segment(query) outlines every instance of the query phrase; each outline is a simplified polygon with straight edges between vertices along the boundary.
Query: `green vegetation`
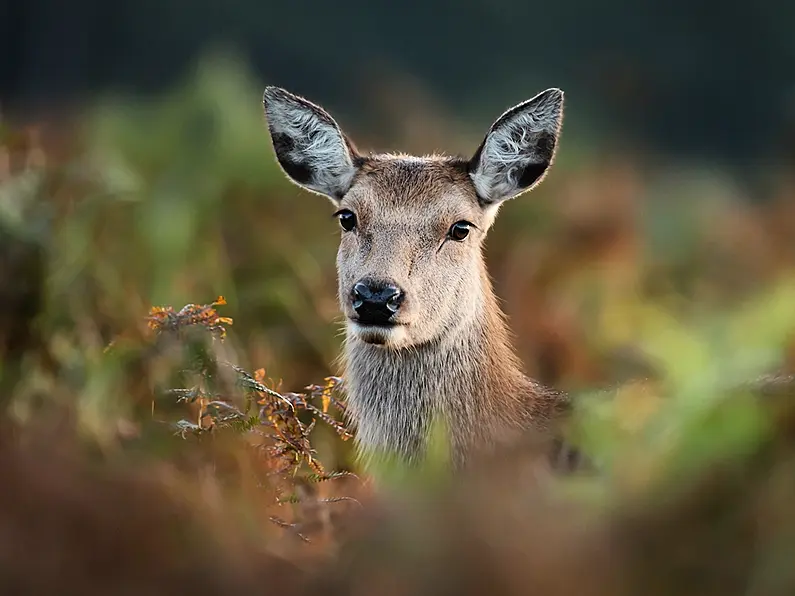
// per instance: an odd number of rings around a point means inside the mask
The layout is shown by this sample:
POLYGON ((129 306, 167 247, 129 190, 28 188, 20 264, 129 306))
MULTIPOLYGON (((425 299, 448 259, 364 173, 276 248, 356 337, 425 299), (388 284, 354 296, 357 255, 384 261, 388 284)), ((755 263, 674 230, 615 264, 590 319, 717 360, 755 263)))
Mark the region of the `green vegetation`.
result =
POLYGON ((334 266, 336 231, 328 204, 287 183, 272 159, 260 112, 261 83, 250 80, 235 61, 207 60, 193 77, 165 96, 143 101, 103 100, 72 123, 51 123, 40 132, 6 126, 0 140, 0 325, 2 432, 0 463, 8 489, 0 499, 0 521, 16 521, 6 540, 26 539, 30 552, 0 554, 2 568, 18 570, 6 588, 82 594, 167 590, 236 594, 267 585, 280 594, 349 593, 741 594, 787 594, 795 585, 795 508, 793 412, 785 386, 752 384, 761 375, 791 368, 795 344, 795 223, 791 187, 782 181, 777 200, 752 208, 739 201, 720 179, 673 171, 644 177, 631 156, 597 157, 599 149, 579 144, 576 160, 563 156, 541 188, 505 207, 488 243, 490 266, 530 375, 580 395, 571 435, 596 462, 599 471, 547 483, 527 473, 521 454, 507 457, 481 476, 450 480, 433 467, 408 476, 390 476, 401 490, 375 494, 358 469, 341 417, 335 363, 340 341, 334 266), (85 561, 106 550, 107 576, 85 561), (70 576, 57 562, 66 549, 73 558, 70 576))

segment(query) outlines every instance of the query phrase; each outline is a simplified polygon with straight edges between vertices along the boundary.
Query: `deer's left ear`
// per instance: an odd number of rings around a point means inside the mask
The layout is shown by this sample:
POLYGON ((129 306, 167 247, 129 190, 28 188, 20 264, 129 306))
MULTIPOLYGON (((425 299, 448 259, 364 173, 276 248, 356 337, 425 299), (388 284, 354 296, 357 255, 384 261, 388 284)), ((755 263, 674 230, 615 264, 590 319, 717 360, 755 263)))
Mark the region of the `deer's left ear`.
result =
POLYGON ((542 180, 554 157, 563 117, 563 91, 553 88, 545 91, 505 112, 493 125, 469 163, 469 173, 483 205, 492 205, 514 197, 532 188, 542 180))

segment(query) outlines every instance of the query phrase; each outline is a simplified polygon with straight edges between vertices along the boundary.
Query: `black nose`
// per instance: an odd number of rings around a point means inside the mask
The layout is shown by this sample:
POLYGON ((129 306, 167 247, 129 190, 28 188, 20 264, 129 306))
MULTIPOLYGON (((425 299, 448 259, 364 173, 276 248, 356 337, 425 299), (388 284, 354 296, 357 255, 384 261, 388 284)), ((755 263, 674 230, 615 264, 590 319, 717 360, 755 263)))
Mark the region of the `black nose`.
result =
POLYGON ((362 281, 355 284, 351 293, 352 305, 357 314, 359 323, 374 325, 381 325, 389 323, 390 318, 399 310, 404 298, 403 292, 394 285, 381 282, 362 281))

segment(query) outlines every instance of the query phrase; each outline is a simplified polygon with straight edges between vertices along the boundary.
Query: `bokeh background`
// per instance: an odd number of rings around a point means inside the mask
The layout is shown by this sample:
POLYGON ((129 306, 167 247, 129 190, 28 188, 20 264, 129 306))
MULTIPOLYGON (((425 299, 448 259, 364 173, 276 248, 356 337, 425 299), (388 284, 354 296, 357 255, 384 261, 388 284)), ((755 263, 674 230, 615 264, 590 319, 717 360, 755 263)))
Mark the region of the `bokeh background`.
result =
POLYGON ((552 85, 567 91, 567 115, 558 163, 542 188, 510 205, 488 242, 490 265, 530 371, 548 382, 613 381, 616 373, 586 296, 598 290, 620 295, 652 292, 723 301, 763 286, 793 259, 792 169, 795 158, 795 44, 788 28, 795 12, 788 2, 768 0, 750 11, 718 1, 654 3, 568 1, 543 6, 524 2, 404 2, 392 6, 355 2, 113 3, 78 1, 66 10, 56 2, 32 1, 3 3, 0 102, 7 123, 28 125, 53 166, 73 156, 79 147, 105 161, 107 190, 128 213, 115 222, 96 214, 95 231, 130 253, 112 255, 86 245, 87 259, 108 259, 103 266, 123 278, 137 272, 134 284, 146 302, 179 302, 221 291, 232 301, 232 312, 246 324, 235 330, 250 356, 292 383, 329 371, 338 343, 332 291, 335 228, 327 220, 328 205, 285 184, 274 166, 260 116, 260 91, 265 84, 279 84, 329 108, 358 143, 367 148, 470 154, 492 121, 506 108, 552 85), (583 280, 587 275, 603 290, 563 289, 583 280), (143 264, 161 249, 170 254, 169 264, 143 264), (188 263, 211 270, 194 275, 188 263))
MULTIPOLYGON (((470 154, 501 111, 551 86, 566 91, 566 116, 557 161, 542 186, 506 205, 487 242, 487 260, 528 374, 551 385, 576 392, 650 382, 639 392, 620 393, 614 409, 585 415, 586 442, 611 473, 596 491, 612 509, 621 510, 613 490, 632 492, 681 466, 699 476, 710 460, 754 452, 774 432, 745 408, 735 412, 721 402, 725 389, 769 371, 789 371, 795 363, 793 278, 795 258, 795 6, 782 0, 746 5, 710 0, 636 3, 623 0, 557 2, 404 0, 398 3, 318 1, 130 2, 7 0, 0 5, 0 320, 3 405, 15 421, 37 419, 65 408, 73 425, 108 453, 125 452, 119 438, 140 433, 150 405, 143 373, 105 362, 105 349, 113 339, 138 325, 151 307, 228 300, 219 312, 234 319, 225 345, 246 370, 262 369, 282 390, 296 390, 339 372, 336 361, 341 341, 334 266, 338 229, 329 203, 288 183, 274 162, 261 111, 262 90, 267 83, 284 87, 326 107, 362 149, 470 154)), ((349 447, 328 430, 318 429, 317 447, 331 467, 353 466, 349 447)), ((792 574, 773 563, 760 586, 791 586, 792 574)), ((792 488, 786 482, 768 495, 785 517, 792 488)), ((620 525, 664 543, 671 537, 622 519, 620 525)), ((795 552, 791 536, 764 535, 784 553, 795 552)), ((688 511, 710 539, 711 517, 688 511)), ((686 523, 675 508, 659 527, 686 523)), ((152 453, 164 458, 160 440, 152 453)))

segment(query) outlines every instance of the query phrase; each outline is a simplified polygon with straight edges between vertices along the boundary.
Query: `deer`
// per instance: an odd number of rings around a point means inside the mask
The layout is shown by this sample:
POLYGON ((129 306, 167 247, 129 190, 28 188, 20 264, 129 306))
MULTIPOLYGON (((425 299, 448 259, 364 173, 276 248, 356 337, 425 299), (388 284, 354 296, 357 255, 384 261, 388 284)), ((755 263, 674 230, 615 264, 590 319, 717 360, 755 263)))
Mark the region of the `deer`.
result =
POLYGON ((275 158, 286 177, 300 188, 331 200, 341 233, 336 260, 339 307, 346 323, 341 358, 348 416, 354 429, 357 454, 365 462, 387 452, 410 464, 425 458, 432 430, 441 427, 453 467, 462 468, 479 454, 491 453, 533 431, 557 441, 556 425, 571 410, 569 397, 526 376, 513 346, 507 319, 500 307, 485 263, 484 240, 504 203, 537 187, 545 178, 555 158, 562 125, 564 93, 552 87, 505 111, 492 125, 470 159, 439 154, 420 156, 397 153, 362 153, 324 108, 280 87, 268 86, 263 95, 264 116, 275 158))

